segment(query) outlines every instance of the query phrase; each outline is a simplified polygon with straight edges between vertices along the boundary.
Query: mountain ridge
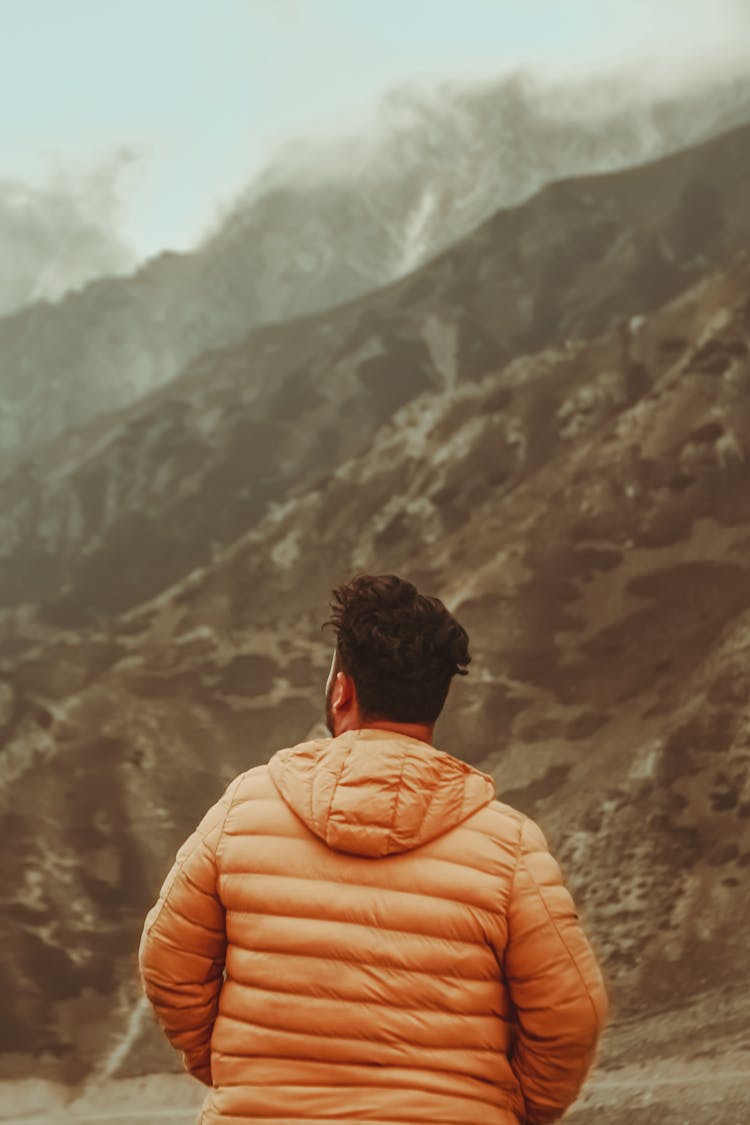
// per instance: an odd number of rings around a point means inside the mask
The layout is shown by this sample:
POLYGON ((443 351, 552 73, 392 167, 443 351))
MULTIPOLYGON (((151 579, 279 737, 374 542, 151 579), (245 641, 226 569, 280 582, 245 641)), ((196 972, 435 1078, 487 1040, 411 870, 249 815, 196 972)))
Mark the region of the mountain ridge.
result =
POLYGON ((582 129, 577 104, 564 115, 523 82, 508 80, 476 93, 453 94, 449 112, 418 103, 416 122, 397 133, 366 163, 362 182, 350 180, 349 169, 320 188, 273 178, 265 194, 250 199, 249 210, 231 210, 220 230, 192 254, 163 253, 130 277, 117 280, 98 279, 57 305, 36 305, 0 319, 0 384, 6 404, 0 422, 0 457, 7 467, 33 447, 167 383, 206 349, 238 343, 252 326, 328 307, 349 295, 371 291, 465 235, 503 202, 534 191, 542 181, 603 161, 621 136, 622 160, 633 162, 699 139, 741 116, 750 117, 750 96, 743 85, 729 83, 699 96, 660 103, 652 109, 615 107, 611 116, 582 129), (409 261, 402 256, 409 243, 415 248, 409 261), (510 145, 513 159, 501 158, 510 145))
POLYGON ((38 603, 45 621, 77 626, 99 614, 122 611, 170 584, 261 518, 267 509, 355 453, 394 412, 424 391, 458 387, 506 364, 512 357, 556 344, 565 346, 617 324, 631 394, 648 383, 628 322, 665 302, 750 240, 745 184, 750 182, 750 126, 638 170, 553 185, 519 208, 500 212, 462 242, 410 275, 373 294, 284 325, 258 328, 236 347, 206 353, 167 387, 52 448, 47 461, 23 466, 1 479, 0 605, 4 606, 6 645, 13 642, 12 619, 38 603))

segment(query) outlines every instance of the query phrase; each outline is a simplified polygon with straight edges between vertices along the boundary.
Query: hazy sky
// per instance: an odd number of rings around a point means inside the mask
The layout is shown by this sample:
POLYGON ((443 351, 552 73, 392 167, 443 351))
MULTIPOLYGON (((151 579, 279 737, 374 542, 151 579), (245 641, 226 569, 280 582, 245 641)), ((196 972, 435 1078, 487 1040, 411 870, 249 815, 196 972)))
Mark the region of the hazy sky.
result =
POLYGON ((548 75, 572 73, 577 76, 628 66, 668 89, 706 69, 726 72, 750 66, 750 0, 251 0, 4 0, 0 0, 0 180, 62 185, 90 192, 93 206, 110 210, 124 239, 141 257, 165 247, 186 248, 205 230, 217 208, 237 193, 280 141, 292 136, 339 132, 362 119, 388 86, 409 79, 423 83, 443 77, 497 75, 522 63, 548 75))

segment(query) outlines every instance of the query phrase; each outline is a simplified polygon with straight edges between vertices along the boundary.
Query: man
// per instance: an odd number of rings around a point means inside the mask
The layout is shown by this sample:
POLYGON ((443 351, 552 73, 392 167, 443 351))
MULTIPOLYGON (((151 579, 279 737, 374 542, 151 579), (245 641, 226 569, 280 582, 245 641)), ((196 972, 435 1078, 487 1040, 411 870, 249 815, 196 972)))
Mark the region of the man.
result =
POLYGON ((390 575, 360 577, 334 591, 331 622, 338 638, 326 690, 326 716, 331 736, 286 749, 235 779, 181 849, 144 928, 139 957, 143 984, 170 1041, 183 1052, 186 1069, 212 1089, 203 1106, 202 1125, 325 1121, 473 1125, 530 1125, 557 1120, 576 1096, 592 1062, 607 1006, 601 975, 557 866, 537 825, 495 798, 493 779, 432 746, 433 729, 454 675, 464 673, 470 660, 467 634, 439 600, 420 595, 411 583, 390 575))

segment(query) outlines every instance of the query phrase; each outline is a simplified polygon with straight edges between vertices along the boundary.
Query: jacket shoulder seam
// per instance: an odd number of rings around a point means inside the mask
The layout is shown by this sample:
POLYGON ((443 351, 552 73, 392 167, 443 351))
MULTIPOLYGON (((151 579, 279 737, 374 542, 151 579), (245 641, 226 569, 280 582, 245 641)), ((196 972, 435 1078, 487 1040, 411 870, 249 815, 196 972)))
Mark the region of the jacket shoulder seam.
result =
POLYGON ((214 858, 217 861, 219 857, 219 849, 223 840, 225 826, 230 812, 234 806, 236 797, 243 781, 248 775, 250 771, 244 771, 229 786, 225 794, 225 798, 228 798, 226 810, 218 828, 216 844, 213 850, 214 858))
POLYGON ((506 906, 509 907, 513 896, 516 878, 521 859, 523 834, 525 823, 524 818, 521 818, 518 828, 518 836, 515 847, 513 871, 511 877, 509 887, 508 898, 506 906))
MULTIPOLYGON (((321 826, 324 833, 323 839, 326 840, 328 832, 328 826, 330 815, 336 792, 353 747, 349 746, 341 762, 332 785, 330 797, 323 822, 321 826)), ((312 788, 311 790, 311 809, 312 807, 312 788)))
POLYGON ((396 789, 396 793, 386 845, 386 852, 389 852, 391 842, 395 831, 397 815, 401 797, 403 777, 405 770, 406 763, 410 756, 408 752, 403 755, 396 789))

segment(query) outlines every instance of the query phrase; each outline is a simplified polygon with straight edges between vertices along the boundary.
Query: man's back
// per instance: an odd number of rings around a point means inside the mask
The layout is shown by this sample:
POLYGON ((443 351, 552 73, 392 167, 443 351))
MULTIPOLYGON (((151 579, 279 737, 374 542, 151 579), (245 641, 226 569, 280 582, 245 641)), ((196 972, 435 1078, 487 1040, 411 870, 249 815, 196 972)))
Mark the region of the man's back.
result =
POLYGON ((214 1088, 203 1107, 203 1125, 246 1121, 307 1122, 322 1120, 507 1125, 555 1120, 574 1099, 591 1063, 607 1006, 601 975, 540 829, 521 814, 495 800, 492 779, 416 738, 383 729, 359 729, 285 750, 236 779, 182 849, 144 928, 140 956, 144 985, 172 1042, 184 1052, 187 1069, 214 1088))

